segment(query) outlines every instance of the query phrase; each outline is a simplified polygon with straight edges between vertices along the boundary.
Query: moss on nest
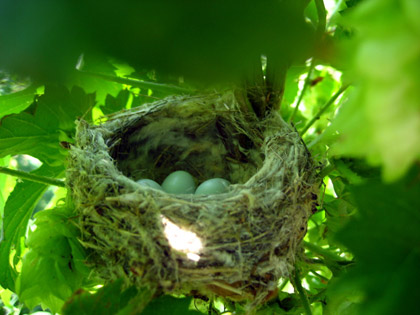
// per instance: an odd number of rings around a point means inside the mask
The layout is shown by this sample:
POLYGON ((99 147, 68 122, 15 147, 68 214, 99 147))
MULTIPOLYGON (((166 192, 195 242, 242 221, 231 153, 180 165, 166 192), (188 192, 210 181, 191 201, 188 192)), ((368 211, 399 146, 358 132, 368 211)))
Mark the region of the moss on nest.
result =
POLYGON ((96 127, 80 120, 77 127, 76 144, 71 148, 67 178, 79 216, 79 226, 82 233, 82 242, 90 254, 89 262, 104 280, 123 278, 126 283, 148 288, 158 293, 191 293, 199 295, 219 294, 233 300, 248 300, 250 309, 263 302, 276 289, 279 278, 290 276, 299 244, 306 231, 307 221, 316 203, 319 183, 312 160, 299 135, 276 113, 271 113, 262 121, 244 111, 231 91, 199 96, 172 97, 134 109, 110 115, 106 122, 96 127), (170 173, 176 170, 188 171, 200 181, 214 177, 227 178, 232 184, 227 193, 209 196, 173 195, 139 185, 134 181, 140 178, 150 178, 160 182, 170 173), (197 238, 189 241, 196 244, 195 248, 179 248, 174 245, 168 228, 176 226, 194 233, 197 238))

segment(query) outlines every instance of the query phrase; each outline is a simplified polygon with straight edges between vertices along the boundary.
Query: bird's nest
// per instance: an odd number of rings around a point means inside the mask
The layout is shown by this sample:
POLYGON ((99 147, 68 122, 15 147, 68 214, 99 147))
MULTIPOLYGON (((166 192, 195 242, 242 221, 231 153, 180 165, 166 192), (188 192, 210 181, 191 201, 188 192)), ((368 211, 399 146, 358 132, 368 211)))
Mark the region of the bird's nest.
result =
POLYGON ((106 281, 123 278, 126 284, 150 289, 154 292, 194 294, 204 296, 216 294, 234 300, 250 301, 249 306, 253 307, 265 301, 276 288, 281 277, 288 277, 293 269, 296 254, 307 227, 307 221, 316 204, 319 182, 313 161, 299 135, 274 111, 261 120, 246 110, 245 104, 239 103, 232 91, 198 96, 172 97, 108 116, 105 122, 94 126, 82 120, 78 122, 76 140, 70 151, 67 180, 78 213, 82 244, 88 249, 90 263, 98 275, 106 281), (215 195, 173 195, 137 184, 136 179, 147 178, 160 182, 175 170, 183 170, 192 174, 198 182, 215 177, 225 178, 232 183, 226 193, 215 195))

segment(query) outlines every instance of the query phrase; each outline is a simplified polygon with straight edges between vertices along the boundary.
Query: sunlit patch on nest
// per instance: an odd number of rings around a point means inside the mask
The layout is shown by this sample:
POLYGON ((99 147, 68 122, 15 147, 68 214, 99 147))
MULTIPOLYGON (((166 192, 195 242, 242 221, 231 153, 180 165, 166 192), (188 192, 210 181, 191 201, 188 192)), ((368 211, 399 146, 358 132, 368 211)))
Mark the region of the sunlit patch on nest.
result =
POLYGON ((307 221, 315 204, 318 191, 318 181, 312 160, 298 134, 275 112, 260 120, 243 110, 244 106, 236 101, 232 92, 199 96, 173 97, 109 116, 107 122, 99 126, 93 126, 83 121, 78 122, 76 144, 72 147, 68 165, 68 182, 79 216, 79 224, 82 234, 82 242, 90 254, 89 261, 104 280, 123 278, 127 283, 166 293, 184 293, 197 292, 201 295, 217 294, 233 300, 248 301, 250 309, 262 303, 276 287, 280 277, 288 277, 293 267, 298 246, 306 231, 307 221), (217 177, 228 179, 232 183, 227 193, 209 196, 191 195, 173 195, 139 185, 134 181, 140 178, 149 178, 160 182, 174 170, 186 170, 199 181, 217 177))
POLYGON ((186 254, 189 259, 197 262, 200 258, 199 253, 202 248, 202 242, 195 233, 185 230, 179 227, 166 218, 167 217, 162 216, 162 223, 164 227, 164 233, 168 241, 171 248, 182 252, 186 254))

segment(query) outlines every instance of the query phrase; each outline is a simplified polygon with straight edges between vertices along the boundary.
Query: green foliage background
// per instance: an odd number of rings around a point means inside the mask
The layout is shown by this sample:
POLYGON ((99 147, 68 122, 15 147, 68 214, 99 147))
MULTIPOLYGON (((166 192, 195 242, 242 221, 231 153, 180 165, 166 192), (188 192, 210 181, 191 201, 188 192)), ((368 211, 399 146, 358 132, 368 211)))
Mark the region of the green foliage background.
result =
MULTIPOLYGON (((416 0, 325 0, 326 12, 322 0, 274 1, 140 1, 104 2, 86 1, 24 1, 18 6, 14 0, 0 2, 1 45, 0 56, 0 145, 0 166, 19 169, 19 156, 28 155, 38 159, 43 165, 28 174, 64 179, 67 145, 72 143, 75 131, 74 120, 82 118, 96 124, 101 116, 176 94, 191 94, 211 90, 243 87, 245 82, 264 85, 267 90, 285 85, 280 112, 299 132, 315 159, 323 164, 324 189, 318 210, 310 219, 308 231, 303 243, 304 253, 292 278, 280 280, 278 296, 258 310, 258 314, 411 314, 418 310, 420 273, 418 269, 420 261, 420 166, 420 2, 416 0)), ((96 278, 85 263, 85 253, 72 222, 74 218, 73 208, 64 188, 54 189, 43 183, 15 179, 0 172, 0 313, 26 314, 48 312, 68 314, 134 314, 136 305, 148 304, 143 314, 243 314, 243 305, 218 298, 206 302, 188 297, 165 296, 152 300, 149 294, 136 288, 123 288, 120 282, 105 284, 96 278), (55 193, 52 200, 39 206, 47 191, 55 193), (34 215, 36 205, 45 209, 34 215)))

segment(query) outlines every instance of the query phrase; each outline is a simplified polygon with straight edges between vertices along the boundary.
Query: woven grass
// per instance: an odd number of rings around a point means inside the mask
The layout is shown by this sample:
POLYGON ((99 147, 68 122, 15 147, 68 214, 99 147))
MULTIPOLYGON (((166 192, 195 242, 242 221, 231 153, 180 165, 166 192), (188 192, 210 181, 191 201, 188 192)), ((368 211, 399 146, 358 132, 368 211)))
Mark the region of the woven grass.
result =
POLYGON ((204 296, 219 295, 232 300, 246 302, 250 311, 266 300, 274 292, 281 277, 288 277, 292 272, 300 242, 306 233, 307 221, 315 206, 319 185, 314 164, 299 135, 275 112, 260 121, 245 110, 246 105, 238 103, 232 91, 196 96, 172 97, 109 116, 101 125, 91 125, 82 120, 78 122, 76 142, 70 151, 67 179, 79 217, 78 225, 81 231, 81 241, 89 251, 89 261, 96 273, 106 281, 123 278, 127 285, 133 284, 158 293, 183 293, 204 296), (225 194, 205 196, 189 195, 174 195, 139 185, 135 181, 141 178, 149 178, 160 182, 174 170, 186 170, 199 181, 220 176, 233 183, 225 194), (195 249, 175 248, 167 229, 173 225, 196 234, 195 249))

